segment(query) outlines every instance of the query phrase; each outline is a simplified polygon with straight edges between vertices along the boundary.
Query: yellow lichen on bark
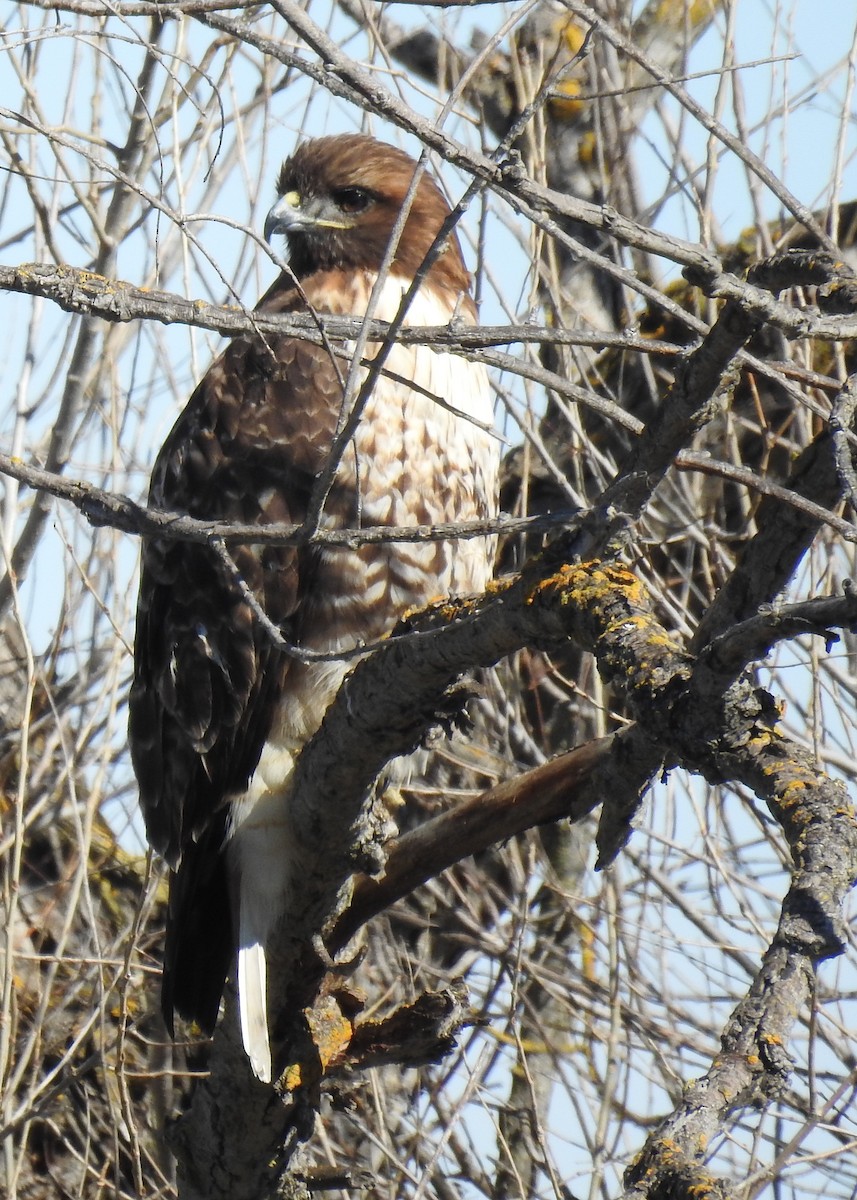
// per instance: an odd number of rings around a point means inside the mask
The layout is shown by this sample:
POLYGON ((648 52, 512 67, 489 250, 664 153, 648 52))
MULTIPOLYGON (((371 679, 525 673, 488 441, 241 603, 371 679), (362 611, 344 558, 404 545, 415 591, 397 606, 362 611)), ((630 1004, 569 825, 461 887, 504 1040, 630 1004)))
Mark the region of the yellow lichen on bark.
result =
POLYGON ((315 1050, 318 1056, 317 1060, 309 1063, 295 1063, 286 1068, 281 1080, 283 1088, 290 1092, 324 1074, 329 1065, 347 1050, 353 1035, 353 1024, 343 1013, 334 996, 328 995, 311 1008, 304 1009, 304 1013, 315 1050))

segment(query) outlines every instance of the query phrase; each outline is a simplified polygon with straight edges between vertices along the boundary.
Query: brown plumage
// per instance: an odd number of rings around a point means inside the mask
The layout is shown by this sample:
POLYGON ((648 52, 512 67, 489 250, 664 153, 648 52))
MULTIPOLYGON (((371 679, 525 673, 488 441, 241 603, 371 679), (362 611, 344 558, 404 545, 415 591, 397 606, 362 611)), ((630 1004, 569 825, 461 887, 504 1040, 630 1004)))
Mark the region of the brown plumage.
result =
MULTIPOLYGON (((149 840, 171 867, 170 913, 165 953, 163 1005, 171 1029, 174 1011, 212 1030, 236 947, 243 1041, 258 1076, 270 1079, 265 948, 287 903, 291 878, 288 795, 295 758, 320 721, 352 662, 302 663, 276 649, 223 566, 205 546, 151 539, 144 543, 129 732, 149 840)), ((326 349, 290 337, 241 337, 232 342, 201 381, 158 456, 151 483, 151 505, 203 518, 252 524, 301 522, 342 418, 347 360, 332 361, 326 349)), ((338 465, 323 513, 328 527, 417 524, 488 517, 496 512, 497 442, 478 425, 492 419, 487 383, 481 367, 425 347, 394 347, 366 405, 356 433, 338 465)), ((306 299, 318 312, 363 315, 416 166, 410 156, 365 136, 350 135, 306 141, 283 166, 265 235, 284 231, 299 290, 282 274, 257 307, 264 312, 303 311, 306 299)), ((490 538, 446 543, 373 545, 354 550, 244 546, 232 550, 238 569, 269 617, 293 644, 323 652, 347 648, 385 633, 404 610, 443 593, 481 591, 489 578, 494 546, 490 538)), ((373 316, 390 321, 449 211, 433 178, 423 173, 373 316)), ((460 248, 452 233, 408 311, 409 324, 442 324, 454 316, 476 320, 460 248)))

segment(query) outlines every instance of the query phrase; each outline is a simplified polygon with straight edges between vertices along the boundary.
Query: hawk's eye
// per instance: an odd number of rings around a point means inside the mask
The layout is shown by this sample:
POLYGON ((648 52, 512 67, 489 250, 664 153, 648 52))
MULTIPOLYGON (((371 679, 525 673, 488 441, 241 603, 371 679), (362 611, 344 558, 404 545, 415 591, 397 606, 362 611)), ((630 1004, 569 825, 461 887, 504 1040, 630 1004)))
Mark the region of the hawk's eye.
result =
POLYGON ((347 187, 335 190, 332 194, 333 199, 342 212, 351 215, 358 214, 366 210, 373 201, 373 197, 371 193, 359 187, 347 187))

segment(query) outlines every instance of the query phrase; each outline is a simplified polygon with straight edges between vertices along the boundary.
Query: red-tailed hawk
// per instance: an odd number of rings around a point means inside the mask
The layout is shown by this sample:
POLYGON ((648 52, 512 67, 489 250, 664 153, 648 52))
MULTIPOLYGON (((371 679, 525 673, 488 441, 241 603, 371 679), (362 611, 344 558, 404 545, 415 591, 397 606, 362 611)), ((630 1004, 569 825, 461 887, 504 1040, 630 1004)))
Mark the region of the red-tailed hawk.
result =
MULTIPOLYGON (((225 565, 207 546, 149 538, 144 544, 130 708, 130 743, 149 840, 172 869, 163 984, 163 1009, 171 1031, 175 1011, 211 1032, 236 948, 242 1037, 254 1071, 263 1081, 271 1078, 265 953, 298 875, 289 838, 289 792, 295 758, 319 724, 354 659, 307 663, 278 650, 225 565)), ((151 484, 150 505, 206 519, 247 524, 301 523, 343 418, 348 360, 294 337, 246 336, 233 341, 200 382, 158 456, 151 484)), ((446 352, 395 345, 339 462, 324 507, 324 525, 335 528, 420 524, 490 518, 495 515, 498 456, 487 380, 482 367, 446 352)), ((307 141, 283 166, 265 234, 285 233, 295 280, 283 273, 259 303, 258 312, 364 314, 417 166, 407 154, 366 136, 346 135, 307 141)), ((444 594, 481 592, 492 573, 493 540, 366 545, 358 549, 241 546, 232 552, 240 575, 288 642, 311 652, 349 649, 385 634, 404 611, 444 594)), ((372 315, 391 321, 450 210, 435 181, 422 172, 372 315)), ((408 325, 442 325, 454 317, 474 323, 475 311, 458 240, 451 233, 407 311, 408 325)))

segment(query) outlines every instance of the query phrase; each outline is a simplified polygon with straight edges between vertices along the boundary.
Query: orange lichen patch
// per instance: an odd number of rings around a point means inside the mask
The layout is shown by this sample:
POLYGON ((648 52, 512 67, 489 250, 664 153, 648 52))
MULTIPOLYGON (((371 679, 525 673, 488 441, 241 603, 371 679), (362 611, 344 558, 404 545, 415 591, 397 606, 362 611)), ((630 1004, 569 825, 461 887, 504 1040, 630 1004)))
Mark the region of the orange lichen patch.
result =
POLYGON ((344 1014, 335 997, 329 995, 318 1001, 316 1005, 303 1011, 318 1059, 310 1064, 296 1063, 287 1067, 282 1077, 282 1086, 288 1091, 293 1091, 302 1085, 317 1079, 320 1067, 322 1073, 345 1053, 353 1035, 353 1024, 344 1014))
POLYGON ((533 587, 527 599, 528 604, 542 603, 573 607, 580 613, 589 648, 598 656, 604 670, 617 682, 621 679, 636 681, 649 690, 656 688, 675 672, 677 659, 683 655, 682 646, 659 624, 651 610, 647 589, 631 571, 619 565, 594 561, 580 564, 567 564, 533 587))
POLYGON ((397 625, 391 630, 381 636, 380 640, 397 635, 401 632, 401 625, 407 625, 430 613, 437 614, 443 621, 452 622, 463 614, 471 611, 473 607, 473 601, 466 598, 451 598, 447 596, 436 596, 427 602, 411 606, 403 612, 397 625))
POLYGON ((781 799, 783 803, 791 803, 795 801, 795 793, 804 791, 811 786, 806 780, 792 780, 786 785, 781 794, 781 799))
POLYGON ((798 763, 779 763, 763 768, 763 774, 776 775, 781 774, 786 777, 775 784, 776 797, 783 808, 794 811, 806 797, 807 792, 813 791, 828 777, 820 770, 815 778, 804 772, 798 763))
POLYGON ((672 1139, 663 1138, 656 1144, 659 1148, 659 1156, 668 1162, 671 1160, 683 1158, 682 1150, 679 1144, 672 1139))
POLYGON ((774 734, 768 731, 762 731, 755 734, 747 740, 747 749, 756 754, 761 754, 769 748, 774 740, 774 734))
POLYGON ((600 598, 615 599, 617 592, 622 593, 630 605, 642 607, 646 605, 648 597, 645 587, 637 577, 623 567, 594 560, 577 564, 564 564, 557 572, 539 581, 528 597, 528 603, 533 603, 540 597, 554 591, 560 592, 560 603, 582 603, 587 608, 591 602, 600 598))
MULTIPOLYGON (((820 779, 824 778, 823 772, 819 772, 815 778, 798 762, 778 757, 774 760, 765 762, 762 766, 762 773, 769 777, 783 777, 777 785, 777 790, 782 798, 799 791, 816 786, 820 779)), ((771 749, 777 750, 777 739, 771 738, 771 749)))
POLYGON ((697 1183, 690 1185, 687 1189, 688 1196, 697 1197, 701 1200, 709 1196, 720 1195, 720 1189, 714 1177, 709 1177, 697 1183))
MULTIPOLYGON (((625 632, 635 629, 648 631, 647 644, 653 649, 657 648, 676 653, 680 651, 680 646, 663 628, 655 624, 650 614, 629 614, 607 624, 604 629, 604 635, 625 632)), ((640 660, 639 665, 641 670, 647 669, 652 665, 646 661, 640 660)))
POLYGON ((434 611, 445 621, 452 622, 461 617, 463 612, 466 612, 470 606, 453 600, 438 602, 433 605, 434 611))
MULTIPOLYGON (((67 271, 69 277, 73 282, 75 286, 85 291, 100 293, 112 293, 117 285, 117 281, 112 280, 100 274, 82 269, 74 268, 67 271)), ((65 274, 66 270, 61 268, 60 273, 65 274)))
POLYGON ((644 629, 649 623, 645 615, 632 613, 623 615, 605 624, 603 633, 607 635, 619 632, 627 631, 633 628, 644 629))
POLYGON ((300 1087, 302 1080, 302 1067, 298 1064, 294 1064, 286 1068, 281 1081, 281 1085, 286 1091, 291 1092, 300 1087))
POLYGON ((541 597, 555 591, 566 591, 570 586, 571 572, 575 569, 568 564, 564 564, 556 573, 540 579, 532 589, 526 599, 527 604, 533 604, 541 597))
POLYGON ((334 996, 328 996, 313 1008, 306 1011, 307 1021, 324 1070, 342 1054, 349 1044, 353 1031, 352 1021, 346 1017, 334 996))

